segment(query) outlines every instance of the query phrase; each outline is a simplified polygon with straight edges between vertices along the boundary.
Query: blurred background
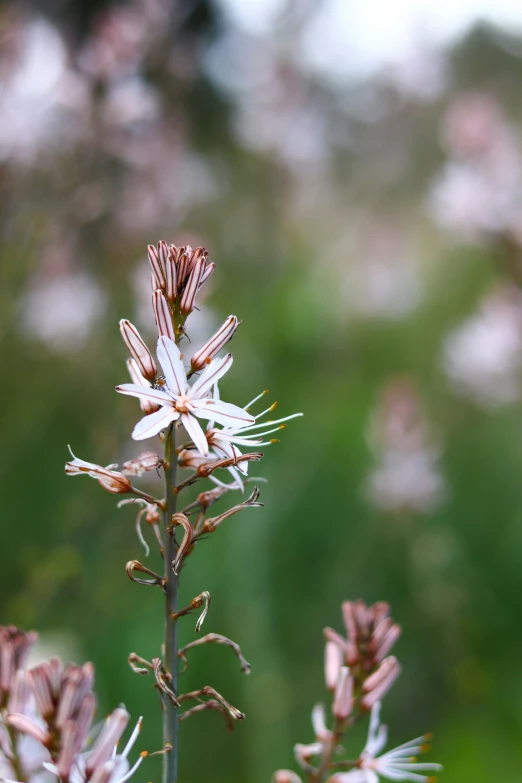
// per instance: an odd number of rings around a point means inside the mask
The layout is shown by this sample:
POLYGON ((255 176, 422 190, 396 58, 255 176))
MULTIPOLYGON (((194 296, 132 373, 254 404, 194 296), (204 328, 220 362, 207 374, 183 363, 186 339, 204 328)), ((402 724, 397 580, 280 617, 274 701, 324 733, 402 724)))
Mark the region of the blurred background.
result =
MULTIPOLYGON (((263 783, 277 767, 293 767, 292 745, 313 740, 308 716, 315 701, 323 698, 322 627, 340 627, 342 599, 387 600, 405 632, 395 650, 405 669, 383 708, 395 744, 431 729, 435 732, 433 760, 443 762, 445 783, 519 782, 522 744, 522 10, 515 1, 353 0, 124 0, 49 0, 0 6, 0 197, 1 535, 0 620, 40 631, 40 653, 95 662, 102 714, 123 700, 134 716, 146 714, 142 747, 159 748, 160 714, 149 682, 132 674, 125 661, 130 650, 151 658, 161 643, 161 610, 157 595, 128 581, 123 565, 142 553, 134 532, 134 511, 116 504, 94 481, 64 478, 67 444, 83 459, 105 464, 124 461, 141 450, 129 438, 139 407, 112 390, 127 378, 117 320, 127 316, 152 340, 146 245, 157 240, 204 245, 218 264, 202 313, 189 322, 191 343, 198 346, 231 311, 244 321, 233 344, 236 362, 222 389, 227 399, 243 404, 268 386, 281 414, 304 411, 254 470, 270 480, 262 489, 263 508, 230 519, 195 555, 182 581, 185 603, 205 588, 214 596, 205 628, 238 639, 254 671, 246 679, 227 648, 194 650, 183 687, 212 684, 249 716, 231 735, 217 714, 206 713, 182 724, 181 780, 263 783)), ((145 779, 158 780, 156 760, 150 760, 145 779)), ((193 639, 193 621, 182 626, 182 641, 193 639)))

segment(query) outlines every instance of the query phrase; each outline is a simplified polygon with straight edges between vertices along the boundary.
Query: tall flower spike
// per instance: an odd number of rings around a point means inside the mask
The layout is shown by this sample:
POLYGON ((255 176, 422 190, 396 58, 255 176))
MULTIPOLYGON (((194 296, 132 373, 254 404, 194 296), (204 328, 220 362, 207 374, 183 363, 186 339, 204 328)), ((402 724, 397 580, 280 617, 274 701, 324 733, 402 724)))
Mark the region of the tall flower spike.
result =
POLYGON ((193 385, 189 386, 180 351, 177 345, 167 337, 161 336, 158 341, 157 356, 165 375, 166 383, 162 389, 149 389, 133 384, 125 384, 115 387, 118 392, 150 401, 161 406, 159 411, 144 418, 135 426, 132 437, 137 440, 145 439, 157 434, 171 423, 180 419, 198 451, 205 456, 209 453, 207 438, 196 418, 211 419, 232 427, 253 424, 255 419, 242 408, 207 396, 213 386, 230 368, 232 364, 231 354, 209 364, 193 385))

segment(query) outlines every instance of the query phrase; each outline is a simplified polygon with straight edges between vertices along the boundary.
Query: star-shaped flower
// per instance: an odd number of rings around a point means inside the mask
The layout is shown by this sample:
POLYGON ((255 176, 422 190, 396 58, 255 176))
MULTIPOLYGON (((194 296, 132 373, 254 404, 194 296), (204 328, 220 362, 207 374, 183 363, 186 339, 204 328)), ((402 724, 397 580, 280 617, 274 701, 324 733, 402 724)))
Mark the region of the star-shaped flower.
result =
POLYGON ((123 384, 115 388, 118 392, 150 401, 160 406, 159 410, 141 419, 135 427, 131 437, 137 440, 145 439, 157 434, 172 422, 180 419, 189 436, 200 453, 205 456, 210 452, 206 436, 197 418, 201 418, 215 421, 226 427, 240 427, 255 424, 255 418, 240 407, 208 396, 213 386, 231 367, 233 360, 231 353, 210 363, 198 379, 190 387, 179 349, 175 342, 168 337, 162 336, 158 339, 157 356, 163 371, 166 383, 160 388, 148 388, 135 384, 123 384))
POLYGON ((392 781, 414 781, 414 783, 428 783, 436 779, 418 772, 442 770, 441 765, 436 763, 420 763, 416 761, 415 755, 429 749, 426 744, 427 736, 419 737, 403 744, 379 756, 387 741, 387 727, 380 723, 380 713, 381 703, 377 702, 373 707, 371 713, 369 731, 366 744, 358 762, 358 768, 345 773, 339 773, 330 778, 328 783, 379 783, 380 776, 392 781))

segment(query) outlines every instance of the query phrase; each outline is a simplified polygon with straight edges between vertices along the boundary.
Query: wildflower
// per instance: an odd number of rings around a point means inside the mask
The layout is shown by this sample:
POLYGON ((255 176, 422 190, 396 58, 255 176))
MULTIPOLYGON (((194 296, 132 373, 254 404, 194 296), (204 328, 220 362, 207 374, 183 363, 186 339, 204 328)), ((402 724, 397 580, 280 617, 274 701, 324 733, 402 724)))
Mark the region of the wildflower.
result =
POLYGON ((436 779, 420 772, 442 770, 441 765, 436 763, 418 763, 415 758, 416 754, 427 751, 430 747, 425 743, 429 736, 424 736, 411 740, 380 756, 378 755, 386 745, 387 739, 387 726, 380 724, 380 713, 381 703, 377 702, 372 709, 368 736, 366 744, 357 763, 357 768, 345 773, 339 773, 330 778, 328 783, 379 783, 379 777, 394 781, 413 781, 417 783, 427 783, 436 779))
POLYGON ((106 467, 87 462, 75 457, 69 445, 68 448, 74 460, 66 463, 65 468, 66 475, 77 475, 86 474, 98 480, 101 486, 108 491, 115 494, 127 493, 132 487, 130 480, 122 473, 112 470, 115 465, 110 465, 106 467))
POLYGON ((125 384, 115 387, 118 392, 154 402, 160 405, 160 410, 143 418, 135 427, 131 437, 137 440, 145 439, 157 434, 172 422, 180 419, 198 451, 205 456, 209 453, 208 441, 196 417, 215 420, 228 427, 246 426, 255 422, 255 418, 240 407, 207 397, 211 388, 230 368, 233 360, 231 353, 219 360, 211 362, 193 385, 189 386, 180 351, 174 341, 162 335, 158 340, 157 355, 165 376, 166 382, 161 388, 147 388, 134 384, 125 384))

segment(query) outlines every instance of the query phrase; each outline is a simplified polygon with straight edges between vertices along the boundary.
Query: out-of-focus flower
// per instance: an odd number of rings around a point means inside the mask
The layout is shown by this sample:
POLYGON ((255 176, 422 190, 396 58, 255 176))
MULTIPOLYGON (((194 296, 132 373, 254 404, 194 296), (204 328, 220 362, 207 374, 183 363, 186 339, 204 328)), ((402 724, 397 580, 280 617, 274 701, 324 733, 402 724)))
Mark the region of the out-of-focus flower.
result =
POLYGON ((158 341, 157 354, 167 382, 159 389, 152 388, 148 389, 134 384, 123 384, 115 388, 118 392, 150 401, 161 406, 159 411, 143 418, 135 427, 132 435, 134 439, 139 440, 151 437, 159 432, 179 418, 200 453, 205 457, 209 452, 207 439, 196 417, 217 421, 226 426, 236 426, 254 424, 255 418, 237 406, 207 397, 209 391, 233 364, 231 354, 209 364, 193 385, 189 387, 186 373, 178 346, 168 337, 161 336, 158 341))
POLYGON ((48 280, 44 279, 33 284, 27 291, 20 304, 20 327, 31 338, 40 340, 53 350, 60 352, 67 352, 77 349, 86 341, 95 325, 99 320, 105 307, 106 297, 95 281, 81 272, 48 280))
POLYGON ((444 369, 454 388, 459 392, 470 397, 481 406, 492 407, 510 403, 520 398, 522 371, 522 297, 519 290, 513 286, 504 286, 494 290, 485 297, 477 314, 472 316, 446 338, 443 359, 444 369))
POLYGON ((428 783, 434 779, 421 773, 428 771, 438 771, 443 768, 439 763, 416 762, 416 755, 430 749, 426 742, 430 737, 426 735, 405 743, 379 756, 387 741, 387 727, 380 723, 380 715, 381 703, 377 702, 372 709, 368 736, 366 744, 357 763, 357 768, 345 773, 339 773, 329 778, 329 783, 378 783, 381 777, 394 781, 413 781, 417 783, 428 783))
POLYGON ((385 387, 380 404, 372 419, 368 436, 369 443, 376 458, 376 463, 365 483, 365 494, 374 505, 385 511, 399 511, 429 512, 438 506, 445 494, 445 484, 438 467, 440 453, 431 437, 427 423, 423 417, 419 398, 411 382, 403 378, 392 381, 385 387))
POLYGON ((379 685, 379 692, 383 691, 382 682, 386 683, 386 691, 390 687, 400 670, 399 666, 395 658, 385 658, 401 634, 401 629, 389 615, 389 605, 381 601, 369 607, 361 600, 355 602, 345 601, 342 605, 343 618, 346 630, 346 639, 330 627, 323 630, 327 641, 338 645, 343 655, 345 663, 362 687, 366 707, 372 706, 367 702, 372 699, 371 692, 379 685))
POLYGON ((157 469, 162 463, 162 461, 156 453, 148 451, 144 451, 136 457, 123 463, 122 472, 128 476, 136 476, 141 477, 143 473, 157 469))
POLYGON ((273 778, 273 783, 302 783, 301 778, 294 772, 290 770, 280 769, 275 772, 273 778))
POLYGON ((436 222, 458 239, 477 241, 495 235, 504 234, 519 242, 522 238, 522 156, 516 134, 506 121, 501 108, 494 98, 487 94, 471 93, 458 96, 450 107, 444 120, 442 135, 449 157, 433 188, 429 202, 430 209, 436 222))
POLYGON ((130 480, 122 473, 113 470, 114 465, 106 467, 87 462, 75 457, 69 445, 69 450, 74 460, 66 462, 65 469, 66 474, 72 476, 86 474, 97 480, 103 488, 112 493, 119 494, 128 492, 132 486, 130 480))

